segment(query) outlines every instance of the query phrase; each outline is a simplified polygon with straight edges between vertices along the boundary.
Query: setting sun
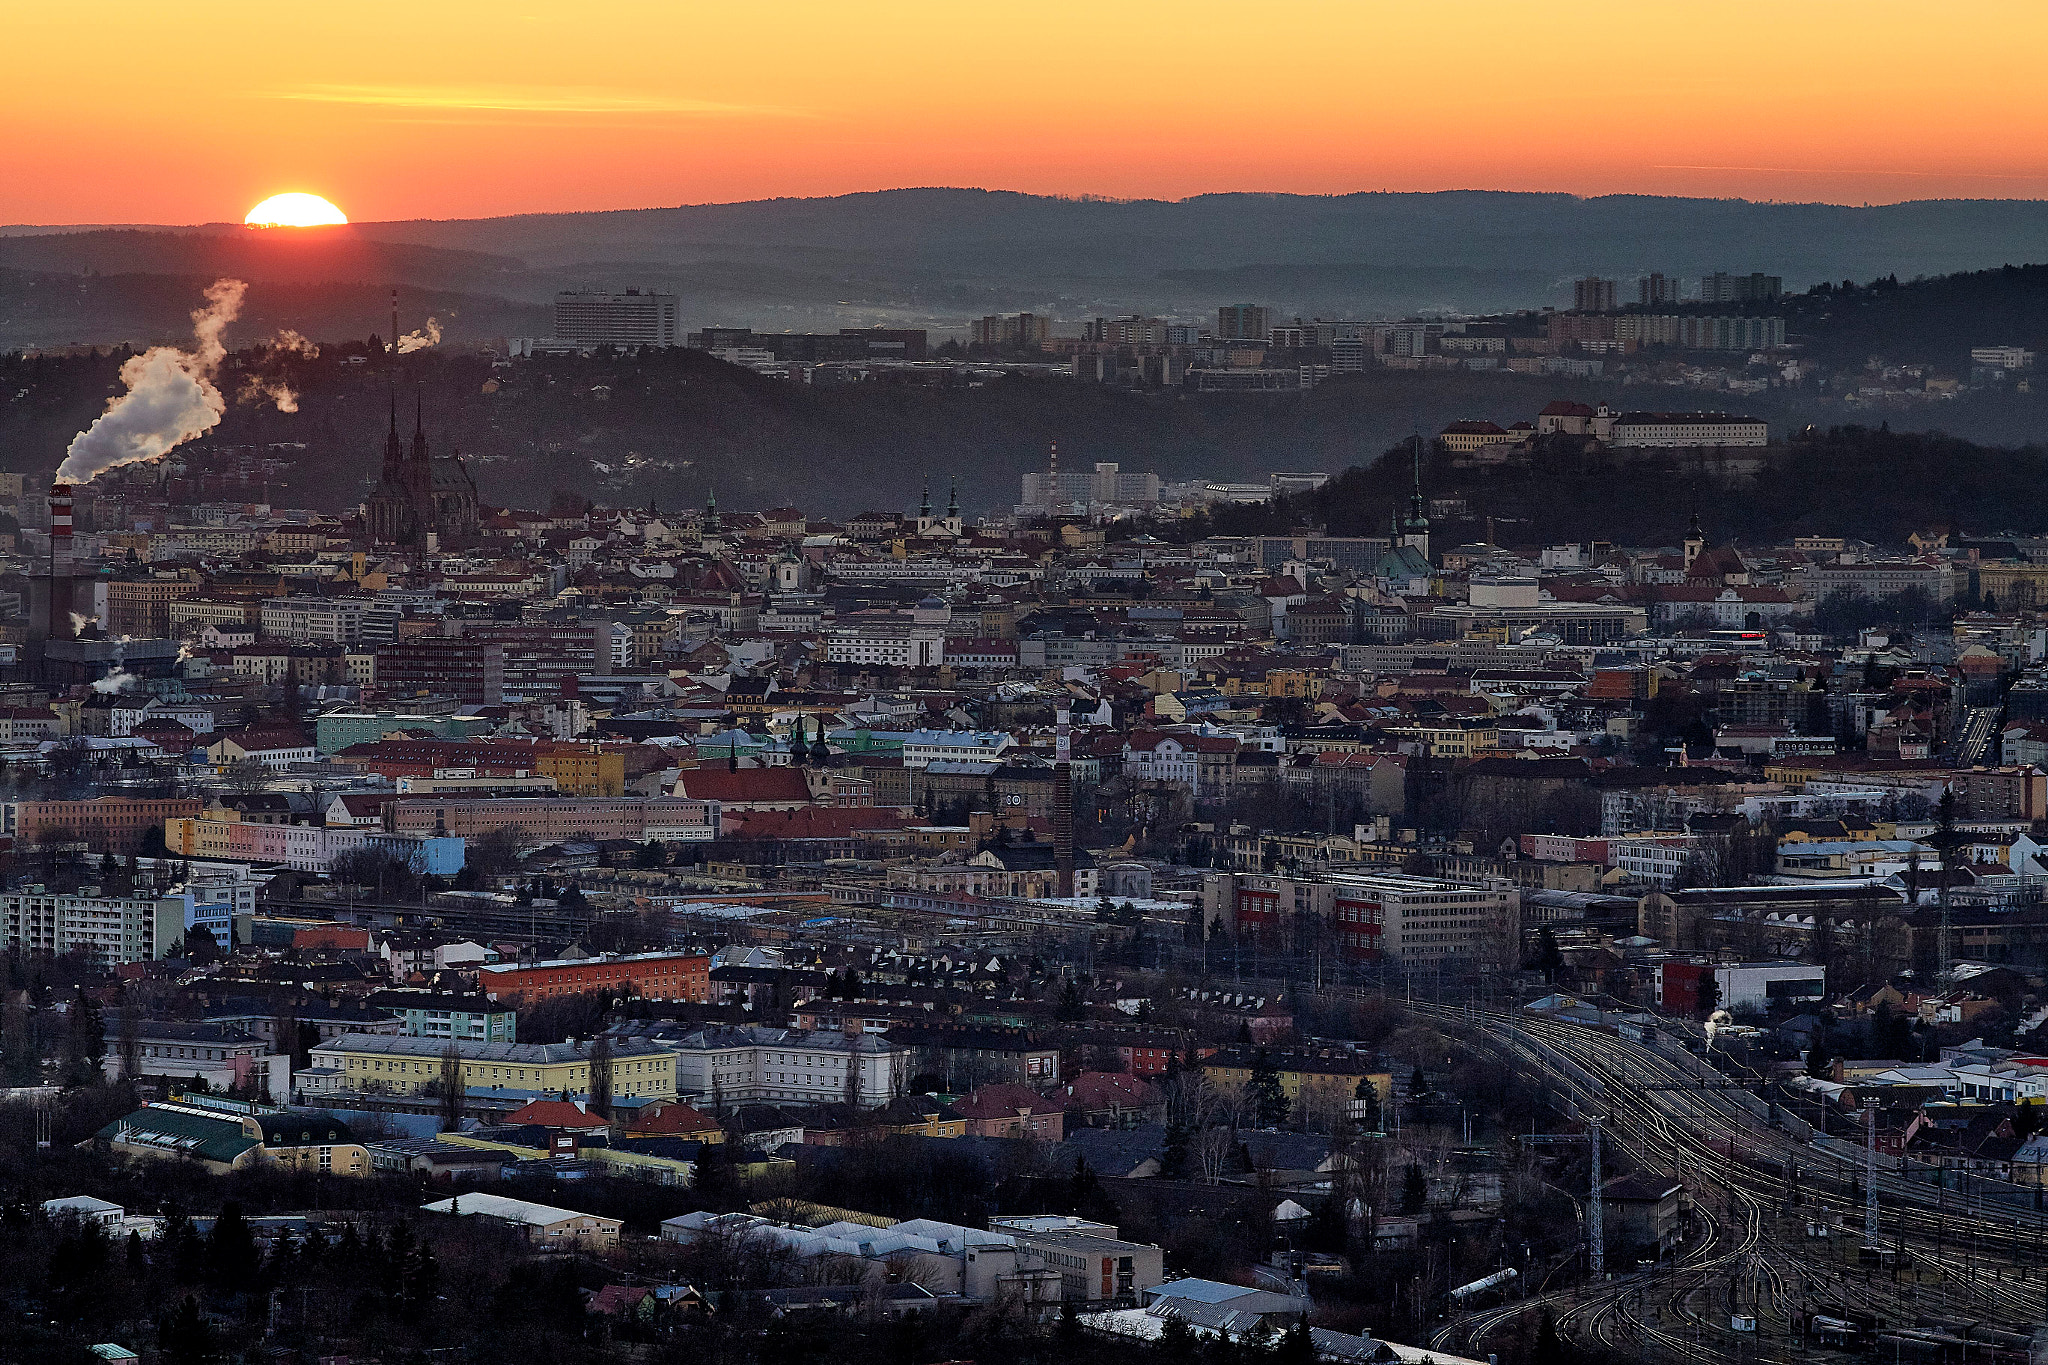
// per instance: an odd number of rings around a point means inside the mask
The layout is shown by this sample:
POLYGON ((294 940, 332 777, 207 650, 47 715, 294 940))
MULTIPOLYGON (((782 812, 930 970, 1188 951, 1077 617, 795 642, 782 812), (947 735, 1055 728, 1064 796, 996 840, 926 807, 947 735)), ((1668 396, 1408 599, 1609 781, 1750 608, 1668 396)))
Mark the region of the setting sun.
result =
POLYGON ((251 209, 245 219, 245 225, 265 227, 301 227, 347 224, 347 218, 334 204, 319 195, 300 192, 289 192, 271 196, 251 209))

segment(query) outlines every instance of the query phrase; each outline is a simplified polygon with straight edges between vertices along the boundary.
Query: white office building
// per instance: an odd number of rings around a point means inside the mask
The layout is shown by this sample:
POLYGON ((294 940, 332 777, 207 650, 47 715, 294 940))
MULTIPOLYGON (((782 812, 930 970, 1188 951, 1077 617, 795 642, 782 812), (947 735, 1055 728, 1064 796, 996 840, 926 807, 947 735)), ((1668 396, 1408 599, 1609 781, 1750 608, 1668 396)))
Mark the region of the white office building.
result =
POLYGON ((1015 737, 1004 731, 977 732, 970 731, 915 730, 905 736, 903 746, 903 766, 912 769, 923 768, 934 762, 988 763, 1001 761, 1016 745, 1015 737))
POLYGON ((349 643, 361 638, 364 614, 372 604, 370 599, 347 597, 327 598, 294 596, 267 600, 261 606, 260 623, 263 634, 273 639, 295 642, 326 643, 349 643))
POLYGON ((676 296, 629 288, 623 292, 563 291, 556 295, 554 306, 554 338, 590 345, 672 347, 682 344, 677 321, 676 296))
POLYGON ((1620 447, 1763 447, 1769 442, 1768 424, 1759 419, 1722 413, 1693 412, 1687 413, 1627 412, 1615 417, 1610 444, 1620 447))
POLYGON ((824 638, 826 662, 872 664, 901 667, 935 667, 945 662, 945 626, 904 623, 878 622, 859 626, 838 628, 827 631, 824 638))
POLYGON ((675 1054, 677 1095, 694 1102, 724 1105, 747 1102, 794 1103, 854 1103, 863 1108, 880 1108, 902 1093, 910 1079, 913 1051, 878 1034, 755 1026, 707 1026, 682 1032, 656 1024, 641 1030, 629 1024, 613 1031, 675 1054))

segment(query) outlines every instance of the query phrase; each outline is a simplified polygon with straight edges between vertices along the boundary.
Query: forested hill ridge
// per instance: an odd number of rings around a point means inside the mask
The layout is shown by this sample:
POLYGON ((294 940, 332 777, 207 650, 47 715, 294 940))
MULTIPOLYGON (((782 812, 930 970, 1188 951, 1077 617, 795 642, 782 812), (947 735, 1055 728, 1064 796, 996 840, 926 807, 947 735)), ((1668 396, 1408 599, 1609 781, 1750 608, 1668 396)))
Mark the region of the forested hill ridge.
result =
MULTIPOLYGON (((955 329, 986 313, 1027 309, 1067 319, 1135 311, 1211 317, 1218 304, 1250 299, 1288 316, 1377 317, 1431 310, 1471 313, 1569 304, 1573 277, 1595 273, 1625 282, 1652 270, 1686 279, 1717 270, 1777 274, 1795 291, 1819 281, 1931 275, 2030 259, 2048 239, 2048 202, 1932 201, 1865 207, 1672 198, 1483 192, 1336 195, 1214 194, 1177 201, 1072 199, 970 189, 907 189, 819 198, 449 221, 385 222, 287 232, 254 232, 235 226, 0 233, 0 269, 90 275, 199 277, 229 272, 254 284, 360 282, 544 304, 558 288, 643 286, 675 293, 688 324, 727 323, 784 331, 881 322, 955 329)), ((0 300, 0 346, 137 339, 87 315, 72 333, 23 332, 0 300)), ((309 335, 367 335, 384 309, 336 325, 298 326, 309 335)), ((486 337, 459 318, 456 335, 486 337)))
POLYGON ((1821 285, 1781 300, 1776 308, 1787 317, 1788 331, 1801 340, 1807 355, 1828 364, 1854 364, 1876 355, 1895 363, 1925 363, 1951 367, 1965 366, 1971 348, 1992 345, 2017 345, 2048 354, 2048 265, 2025 264, 1901 281, 1894 273, 1859 287, 1846 280, 1838 285, 1821 285))
MULTIPOLYGON (((2048 492, 2048 447, 1987 447, 1938 433, 1895 432, 1884 426, 1805 429, 1759 453, 1761 468, 1735 475, 1701 468, 1678 453, 1580 452, 1573 441, 1542 443, 1531 460, 1486 468, 1457 468, 1440 453, 1430 453, 1423 467, 1423 486, 1430 499, 1462 504, 1432 527, 1436 549, 1483 538, 1491 522, 1496 542, 1515 546, 1603 539, 1633 545, 1677 544, 1696 513, 1715 539, 1778 544, 1800 534, 1839 535, 1897 548, 1917 531, 1995 537, 2037 531, 2048 492)), ((1401 442, 1369 465, 1349 468, 1317 490, 1262 506, 1229 507, 1178 530, 1178 534, 1284 534, 1295 526, 1317 526, 1334 535, 1384 535, 1396 511, 1405 511, 1414 480, 1413 446, 1401 442)))
MULTIPOLYGON (((1475 412, 1531 415, 1554 397, 1669 407, 1698 400, 1684 391, 1457 372, 1368 371, 1286 399, 1126 391, 1064 379, 1004 378, 976 387, 922 387, 879 382, 818 388, 763 377, 693 351, 503 363, 448 349, 370 361, 355 342, 264 362, 296 391, 297 411, 280 413, 270 402, 234 402, 215 432, 185 448, 198 463, 217 447, 282 444, 290 467, 270 491, 276 504, 336 511, 357 505, 374 482, 392 392, 418 393, 436 451, 463 454, 490 504, 537 507, 557 488, 609 505, 700 505, 713 490, 726 507, 799 506, 819 517, 913 507, 926 478, 940 494, 956 476, 969 514, 1008 509, 1020 499, 1019 475, 1044 468, 1051 443, 1078 466, 1101 460, 1175 479, 1257 479, 1274 470, 1349 470, 1306 504, 1275 509, 1266 525, 1325 524, 1340 534, 1378 533, 1413 479, 1405 453, 1375 464, 1379 452, 1475 412)), ((1892 544, 1936 523, 1982 532, 2029 528, 2048 499, 2048 468, 2038 447, 2000 448, 1948 436, 1845 427, 1806 434, 1798 412, 1761 403, 1775 433, 1802 433, 1765 451, 1760 472, 1695 471, 1665 456, 1624 462, 1553 448, 1501 468, 1465 469, 1436 458, 1424 472, 1429 495, 1464 499, 1470 523, 1448 533, 1473 540, 1493 515, 1502 539, 1675 542, 1694 506, 1723 534, 1760 538, 1813 529, 1892 544)), ((120 354, 0 358, 0 466, 46 481, 73 435, 91 423, 118 377, 120 354)), ((2037 394, 2001 395, 2012 427, 2038 427, 2037 394)))

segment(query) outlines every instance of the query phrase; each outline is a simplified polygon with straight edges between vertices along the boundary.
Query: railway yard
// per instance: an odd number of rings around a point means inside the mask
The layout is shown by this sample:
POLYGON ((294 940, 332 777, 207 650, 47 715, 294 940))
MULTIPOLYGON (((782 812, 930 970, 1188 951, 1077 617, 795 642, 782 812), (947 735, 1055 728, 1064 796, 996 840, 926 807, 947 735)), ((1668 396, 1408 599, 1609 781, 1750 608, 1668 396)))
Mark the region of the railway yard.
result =
POLYGON ((1564 1342, 1589 1354, 1635 1359, 1747 1362, 1841 1359, 1947 1362, 2035 1361, 2034 1325, 2048 1320, 2048 1222, 2033 1191, 1975 1181, 1969 1194, 1908 1176, 1894 1157, 1877 1163, 1876 1237, 1868 1235, 1864 1153, 1849 1144, 1806 1142, 1806 1126, 1749 1091, 1737 1065, 1713 1070, 1681 1047, 1632 1041, 1587 1025, 1524 1014, 1416 1003, 1411 1009, 1441 1029, 1553 1086, 1589 1128, 1596 1116, 1605 1146, 1634 1166, 1676 1176, 1692 1194, 1693 1226, 1684 1246, 1652 1265, 1611 1265, 1564 1288, 1535 1283, 1529 1297, 1453 1317, 1434 1333, 1431 1347, 1482 1359, 1546 1311, 1564 1342))

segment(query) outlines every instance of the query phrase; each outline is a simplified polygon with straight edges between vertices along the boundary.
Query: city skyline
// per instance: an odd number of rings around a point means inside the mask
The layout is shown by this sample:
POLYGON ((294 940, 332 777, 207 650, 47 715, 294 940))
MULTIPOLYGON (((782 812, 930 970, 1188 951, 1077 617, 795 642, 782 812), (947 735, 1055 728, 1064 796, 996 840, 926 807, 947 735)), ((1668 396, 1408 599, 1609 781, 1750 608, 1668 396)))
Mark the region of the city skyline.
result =
POLYGON ((2016 5, 1972 23, 1934 23, 1900 5, 1634 7, 1597 0, 1540 9, 1482 0, 1448 13, 1375 4, 1307 4, 1278 19, 1232 6, 1130 7, 1112 13, 961 16, 926 6, 779 6, 772 25, 747 12, 683 13, 657 6, 610 6, 603 21, 468 4, 296 12, 224 2, 173 14, 120 5, 107 20, 55 6, 11 19, 25 62, 2 105, 16 134, 0 152, 0 221, 16 224, 235 222, 255 202, 285 189, 323 194, 357 222, 806 197, 930 184, 1169 200, 1225 190, 1318 193, 1484 189, 1872 203, 1934 198, 2037 198, 2048 192, 2048 141, 2027 114, 2025 57, 2048 18, 2016 5))

